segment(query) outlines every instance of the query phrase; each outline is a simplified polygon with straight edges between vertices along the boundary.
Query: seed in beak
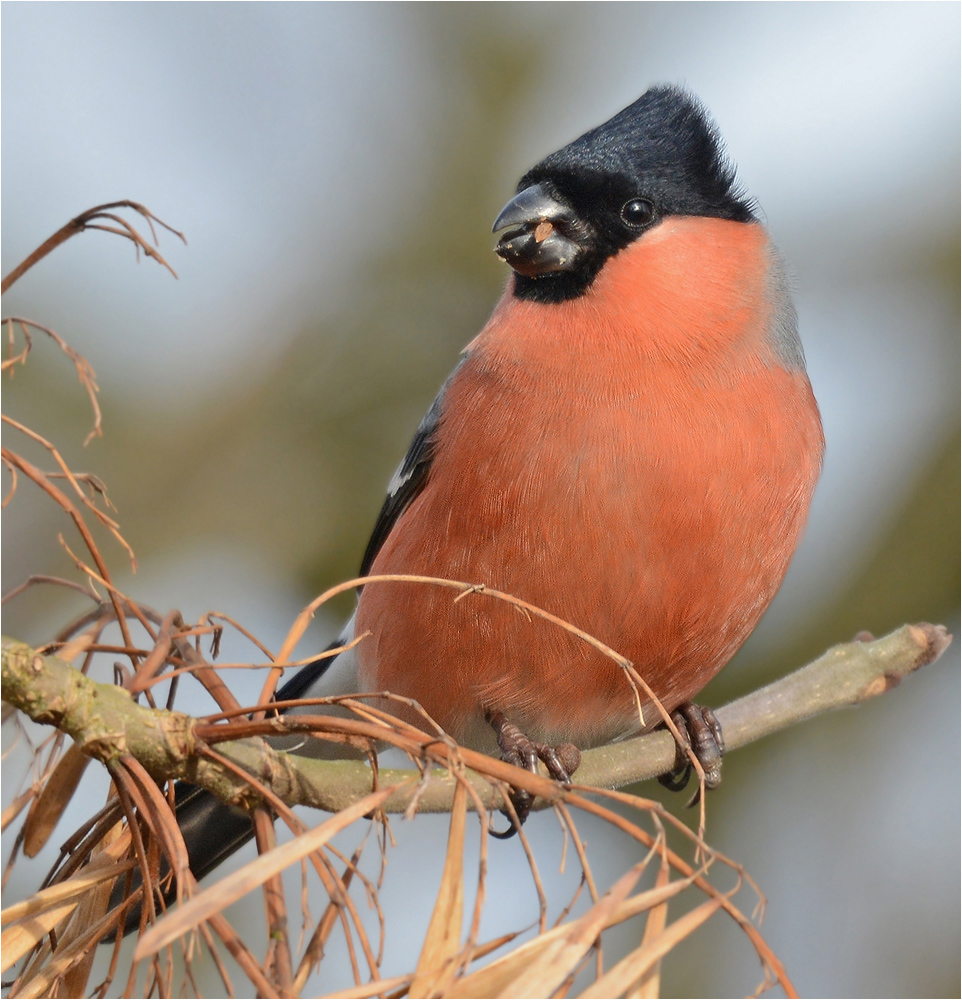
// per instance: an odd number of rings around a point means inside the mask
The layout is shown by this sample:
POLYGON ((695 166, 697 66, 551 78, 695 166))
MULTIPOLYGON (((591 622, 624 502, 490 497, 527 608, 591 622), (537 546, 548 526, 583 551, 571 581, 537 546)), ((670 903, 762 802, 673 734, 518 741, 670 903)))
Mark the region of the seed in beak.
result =
POLYGON ((553 225, 549 220, 544 220, 534 229, 534 238, 537 243, 541 243, 549 237, 554 229, 553 225))

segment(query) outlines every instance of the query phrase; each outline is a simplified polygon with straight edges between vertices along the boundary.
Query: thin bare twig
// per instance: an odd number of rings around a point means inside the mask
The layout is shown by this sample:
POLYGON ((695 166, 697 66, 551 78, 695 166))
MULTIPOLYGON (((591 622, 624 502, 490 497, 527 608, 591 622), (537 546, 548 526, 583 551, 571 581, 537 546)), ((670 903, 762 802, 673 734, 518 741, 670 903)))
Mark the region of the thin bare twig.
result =
POLYGON ((88 228, 103 229, 131 240, 138 252, 142 251, 162 265, 176 278, 176 274, 163 257, 127 222, 109 210, 129 208, 141 215, 146 220, 155 243, 158 238, 154 226, 155 222, 179 238, 186 244, 184 235, 159 219, 143 205, 128 199, 96 206, 77 216, 46 240, 30 254, 0 282, 0 293, 5 293, 28 270, 67 240, 88 228), (98 219, 106 219, 116 222, 120 228, 108 227, 92 223, 98 219))
POLYGON ((84 441, 85 447, 93 437, 101 435, 102 416, 97 396, 99 391, 94 370, 85 357, 69 346, 65 340, 51 328, 32 320, 22 317, 11 317, 2 321, 7 325, 10 356, 0 367, 0 372, 9 370, 12 377, 15 364, 25 364, 32 344, 32 340, 29 330, 33 328, 45 334, 54 340, 75 366, 79 381, 86 391, 94 414, 94 425, 84 441), (19 326, 24 337, 24 348, 20 354, 13 355, 15 339, 15 324, 19 326))

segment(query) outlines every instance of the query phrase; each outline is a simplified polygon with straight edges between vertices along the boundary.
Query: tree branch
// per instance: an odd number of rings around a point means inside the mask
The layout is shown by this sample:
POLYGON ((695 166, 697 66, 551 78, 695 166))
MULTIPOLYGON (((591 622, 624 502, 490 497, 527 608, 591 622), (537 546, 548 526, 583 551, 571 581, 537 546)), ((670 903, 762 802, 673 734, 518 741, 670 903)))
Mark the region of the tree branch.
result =
MULTIPOLYGON (((217 728, 182 713, 141 708, 122 687, 94 682, 58 657, 39 654, 25 644, 4 637, 2 647, 2 698, 38 722, 52 725, 71 736, 86 754, 108 764, 126 753, 138 759, 155 779, 184 779, 205 788, 225 801, 252 807, 258 799, 239 777, 204 756, 204 737, 211 738, 217 728)), ((716 711, 729 751, 823 712, 855 705, 891 690, 913 671, 937 659, 952 640, 945 627, 923 624, 904 626, 883 639, 838 645, 804 668, 716 711)), ((461 762, 477 772, 469 778, 486 808, 497 808, 503 803, 497 782, 506 781, 544 797, 543 806, 564 795, 559 785, 476 752, 452 745, 400 723, 396 730, 371 719, 305 715, 289 715, 256 723, 265 735, 324 730, 333 740, 363 745, 386 740, 429 762, 461 762)), ((318 760, 272 749, 262 738, 249 738, 218 743, 218 751, 269 786, 286 802, 334 812, 350 806, 371 792, 374 773, 362 761, 318 760)), ((675 764, 675 745, 669 732, 661 731, 584 752, 577 776, 580 787, 615 788, 664 774, 675 764)), ((457 782, 442 768, 433 768, 422 780, 405 785, 383 804, 387 812, 404 812, 416 800, 418 811, 441 812, 450 810, 457 782)), ((419 777, 414 770, 380 770, 376 780, 381 787, 419 777)))

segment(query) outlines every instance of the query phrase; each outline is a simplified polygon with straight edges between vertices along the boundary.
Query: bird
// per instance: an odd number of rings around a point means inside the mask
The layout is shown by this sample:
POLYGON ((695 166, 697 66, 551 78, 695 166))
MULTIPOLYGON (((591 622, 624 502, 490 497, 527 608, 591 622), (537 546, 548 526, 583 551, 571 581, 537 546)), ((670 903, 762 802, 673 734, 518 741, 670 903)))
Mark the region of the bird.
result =
MULTIPOLYGON (((681 87, 663 84, 530 168, 495 221, 496 252, 509 266, 505 288, 488 321, 466 348, 421 423, 391 482, 362 562, 361 575, 412 574, 471 582, 513 595, 588 633, 630 660, 667 711, 702 720, 691 701, 739 649, 773 599, 801 537, 822 463, 824 442, 818 407, 809 381, 785 264, 761 221, 759 209, 739 185, 715 124, 697 98, 681 87)), ((570 753, 632 737, 656 725, 661 717, 647 697, 640 704, 619 666, 569 632, 493 599, 457 599, 437 586, 363 585, 354 614, 336 644, 351 649, 302 667, 276 694, 282 700, 356 692, 391 692, 416 702, 455 741, 531 768, 542 758, 552 776, 567 781, 578 762, 570 753)), ((179 789, 178 815, 198 878, 250 836, 250 820, 202 792, 179 789)))

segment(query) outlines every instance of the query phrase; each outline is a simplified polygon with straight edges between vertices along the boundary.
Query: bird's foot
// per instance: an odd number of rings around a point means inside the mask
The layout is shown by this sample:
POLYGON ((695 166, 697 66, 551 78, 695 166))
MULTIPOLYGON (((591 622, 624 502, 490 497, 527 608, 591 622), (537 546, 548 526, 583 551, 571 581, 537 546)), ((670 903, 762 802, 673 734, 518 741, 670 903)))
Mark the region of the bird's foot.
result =
POLYGON ((706 789, 715 789, 721 782, 722 758, 725 752, 725 745, 721 727, 711 709, 687 701, 670 715, 686 745, 676 747, 676 761, 673 770, 658 779, 661 784, 673 791, 679 791, 685 788, 691 776, 692 766, 688 751, 692 751, 704 770, 706 789))
MULTIPOLYGON (((571 742, 554 746, 531 740, 499 711, 488 711, 487 720, 495 732, 503 761, 534 773, 538 773, 538 761, 543 762, 550 776, 565 785, 570 784, 571 777, 580 765, 581 753, 571 742)), ((509 829, 501 833, 491 831, 493 835, 501 839, 507 839, 514 835, 529 815, 534 797, 525 790, 515 789, 510 793, 514 815, 506 811, 502 812, 511 822, 509 829)))

